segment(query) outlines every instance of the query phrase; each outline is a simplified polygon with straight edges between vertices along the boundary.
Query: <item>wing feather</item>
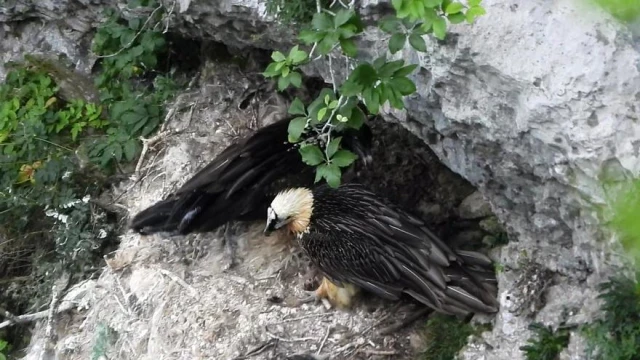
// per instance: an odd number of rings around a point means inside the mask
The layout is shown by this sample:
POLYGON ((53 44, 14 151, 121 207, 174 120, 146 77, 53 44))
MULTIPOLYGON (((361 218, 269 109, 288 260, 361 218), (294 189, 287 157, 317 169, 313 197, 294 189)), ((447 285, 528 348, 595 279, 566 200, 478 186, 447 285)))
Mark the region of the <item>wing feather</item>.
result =
POLYGON ((469 312, 492 312, 497 310, 497 301, 490 290, 494 289, 490 271, 482 268, 491 267, 491 259, 481 254, 470 251, 455 252, 426 227, 425 223, 357 184, 345 184, 335 190, 323 185, 314 190, 314 214, 311 231, 303 236, 302 243, 303 247, 314 261, 321 259, 319 267, 330 277, 346 283, 352 283, 388 299, 397 296, 399 290, 437 310, 455 314, 465 314, 469 312))

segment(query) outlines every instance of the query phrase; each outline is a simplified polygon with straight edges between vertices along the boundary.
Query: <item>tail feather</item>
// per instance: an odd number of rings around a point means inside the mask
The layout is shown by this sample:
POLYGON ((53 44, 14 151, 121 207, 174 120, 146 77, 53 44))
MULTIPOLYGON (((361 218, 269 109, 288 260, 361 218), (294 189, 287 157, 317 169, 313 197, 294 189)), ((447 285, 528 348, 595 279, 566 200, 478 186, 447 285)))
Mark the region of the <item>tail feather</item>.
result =
POLYGON ((169 199, 160 201, 136 214, 131 221, 130 226, 133 230, 143 235, 147 235, 159 232, 170 232, 175 230, 178 223, 168 223, 167 221, 173 212, 176 200, 172 199, 169 199))

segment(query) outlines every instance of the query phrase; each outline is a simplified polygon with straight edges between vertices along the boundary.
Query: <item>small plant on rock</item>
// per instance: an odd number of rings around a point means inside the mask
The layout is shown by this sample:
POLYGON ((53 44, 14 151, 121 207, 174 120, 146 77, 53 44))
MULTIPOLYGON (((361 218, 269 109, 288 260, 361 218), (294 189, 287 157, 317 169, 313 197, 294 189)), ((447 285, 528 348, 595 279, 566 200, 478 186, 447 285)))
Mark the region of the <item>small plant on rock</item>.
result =
POLYGON ((520 350, 524 352, 527 360, 556 360, 563 349, 566 348, 569 342, 569 331, 566 329, 559 329, 555 331, 549 326, 545 326, 538 323, 531 323, 529 329, 534 333, 534 337, 530 338, 527 345, 521 347, 520 350))
POLYGON ((603 315, 601 319, 585 326, 584 333, 589 345, 588 354, 592 359, 603 359, 630 360, 640 358, 640 285, 630 277, 619 275, 612 278, 600 286, 601 293, 599 298, 605 302, 601 308, 603 315))

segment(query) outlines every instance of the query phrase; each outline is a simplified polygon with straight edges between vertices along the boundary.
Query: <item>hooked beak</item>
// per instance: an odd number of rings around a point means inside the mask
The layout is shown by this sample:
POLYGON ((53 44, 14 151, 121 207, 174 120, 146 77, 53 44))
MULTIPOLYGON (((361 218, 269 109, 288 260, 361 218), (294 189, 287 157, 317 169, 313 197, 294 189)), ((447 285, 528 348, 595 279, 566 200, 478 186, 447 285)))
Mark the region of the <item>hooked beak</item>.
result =
POLYGON ((269 236, 275 231, 288 224, 289 222, 288 220, 284 220, 279 222, 271 221, 268 222, 263 232, 265 236, 269 236))
POLYGON ((268 223, 265 228, 263 233, 264 233, 265 236, 269 237, 274 230, 270 225, 272 224, 270 223, 268 223))

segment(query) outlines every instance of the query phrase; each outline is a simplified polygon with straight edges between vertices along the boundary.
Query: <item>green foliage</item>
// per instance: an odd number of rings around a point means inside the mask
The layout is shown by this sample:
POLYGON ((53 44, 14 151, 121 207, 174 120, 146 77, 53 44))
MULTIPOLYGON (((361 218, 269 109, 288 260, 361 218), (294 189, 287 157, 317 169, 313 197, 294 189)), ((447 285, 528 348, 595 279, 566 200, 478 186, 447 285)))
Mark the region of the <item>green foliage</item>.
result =
MULTIPOLYGON (((147 136, 157 129, 162 119, 161 105, 171 96, 176 87, 169 77, 157 76, 154 80, 153 91, 145 86, 137 86, 133 81, 158 67, 158 57, 165 52, 166 43, 162 33, 153 27, 163 16, 161 12, 155 12, 149 17, 143 17, 124 20, 112 10, 107 10, 108 20, 99 27, 92 45, 93 51, 101 57, 102 71, 96 79, 96 86, 100 89, 102 102, 108 107, 111 126, 106 131, 106 137, 94 141, 89 147, 89 158, 106 168, 114 161, 119 162, 123 160, 130 161, 136 157, 141 148, 138 138, 147 136)), ((156 1, 147 1, 139 5, 152 7, 157 6, 156 1)))
POLYGON ((287 56, 276 50, 272 55, 273 62, 269 65, 263 74, 266 77, 278 77, 278 89, 281 91, 286 89, 290 84, 299 89, 302 83, 302 77, 300 73, 291 69, 303 63, 308 59, 308 55, 305 51, 299 50, 297 45, 292 48, 287 56))
POLYGON ((589 344, 588 355, 593 359, 602 359, 631 360, 640 358, 640 309, 640 286, 637 281, 622 275, 617 275, 601 285, 599 298, 603 300, 604 304, 601 308, 603 314, 601 319, 584 327, 584 334, 589 344))
POLYGON ((527 345, 521 347, 520 350, 524 352, 527 360, 556 360, 561 351, 568 346, 570 333, 567 329, 559 329, 555 331, 551 328, 538 323, 531 323, 529 329, 534 333, 534 337, 530 338, 527 345))
POLYGON ((334 16, 321 12, 314 15, 310 28, 300 32, 299 38, 305 45, 317 44, 318 50, 321 55, 326 55, 339 45, 345 54, 350 57, 355 57, 357 54, 357 48, 353 38, 363 31, 363 25, 360 19, 352 9, 341 9, 334 16))
POLYGON ((640 16, 640 3, 636 0, 594 0, 596 4, 603 8, 606 11, 610 13, 617 18, 623 21, 629 22, 638 19, 640 16))
POLYGON ((92 348, 91 360, 97 360, 107 356, 107 352, 110 345, 114 344, 118 337, 118 333, 113 329, 107 325, 103 323, 99 323, 97 327, 97 331, 95 335, 95 339, 94 344, 92 348))
POLYGON ((424 337, 427 343, 423 351, 424 355, 423 360, 453 360, 456 355, 467 342, 469 336, 478 333, 480 329, 476 329, 471 325, 454 317, 441 314, 434 314, 430 316, 425 328, 424 337))
MULTIPOLYGON (((316 12, 316 0, 266 0, 266 10, 268 15, 275 16, 281 24, 292 24, 296 23, 301 24, 305 24, 311 21, 312 17, 316 12)), ((321 1, 321 4, 325 5, 327 1, 321 1)))
POLYGON ((0 339, 0 360, 6 360, 7 358, 6 354, 4 353, 9 349, 9 345, 8 342, 0 339))
MULTIPOLYGON (((273 62, 268 65, 263 75, 278 81, 278 88, 281 92, 291 86, 300 87, 303 77, 296 69, 310 62, 325 57, 337 49, 350 60, 346 63, 356 63, 355 69, 347 68, 348 77, 342 84, 335 84, 333 89, 323 89, 318 97, 307 106, 297 99, 291 105, 289 113, 298 116, 291 121, 289 128, 289 142, 298 144, 302 160, 307 164, 316 168, 316 182, 325 179, 330 186, 337 187, 340 183, 342 169, 352 164, 358 158, 355 154, 341 148, 340 132, 349 129, 359 129, 365 120, 365 114, 358 105, 361 100, 370 114, 376 115, 385 104, 400 110, 405 109, 404 98, 416 92, 416 86, 409 76, 417 68, 416 64, 405 64, 403 59, 390 61, 383 55, 371 63, 359 61, 356 39, 364 31, 364 24, 354 9, 341 7, 339 1, 335 8, 316 11, 307 27, 300 32, 298 37, 302 44, 312 46, 308 53, 295 44, 287 55, 276 50, 272 55, 273 62), (320 53, 315 59, 314 52, 320 53)), ((446 0, 393 0, 392 4, 397 14, 382 19, 378 25, 385 32, 391 35, 389 41, 389 49, 392 55, 405 48, 407 41, 416 51, 427 52, 424 36, 432 33, 437 39, 445 39, 447 23, 471 22, 485 13, 478 0, 469 0, 467 4, 446 0)), ((299 0, 293 0, 290 5, 270 0, 271 7, 286 17, 285 11, 292 11, 303 3, 299 0)), ((305 4, 305 11, 312 12, 312 4, 305 4)))
POLYGON ((611 224, 614 229, 620 237, 621 244, 624 248, 626 255, 640 262, 640 223, 638 220, 638 215, 640 212, 640 180, 635 180, 627 185, 620 191, 612 202, 613 214, 613 218, 611 224))
POLYGON ((163 116, 163 103, 172 97, 177 86, 169 76, 158 75, 157 68, 166 45, 161 31, 155 29, 161 19, 162 11, 154 0, 131 1, 130 5, 156 7, 151 15, 125 20, 113 11, 109 11, 109 19, 98 28, 92 48, 100 57, 100 71, 95 81, 101 103, 92 103, 80 98, 72 99, 61 97, 62 91, 45 69, 37 65, 14 65, 0 89, 0 231, 10 239, 23 239, 19 243, 29 248, 32 264, 31 268, 20 275, 30 275, 37 285, 27 300, 34 306, 42 299, 47 299, 51 283, 63 272, 69 272, 76 281, 92 272, 95 263, 101 260, 103 247, 114 241, 116 226, 103 210, 90 201, 101 192, 107 179, 115 170, 133 162, 141 150, 140 137, 148 136, 157 130, 163 116))

